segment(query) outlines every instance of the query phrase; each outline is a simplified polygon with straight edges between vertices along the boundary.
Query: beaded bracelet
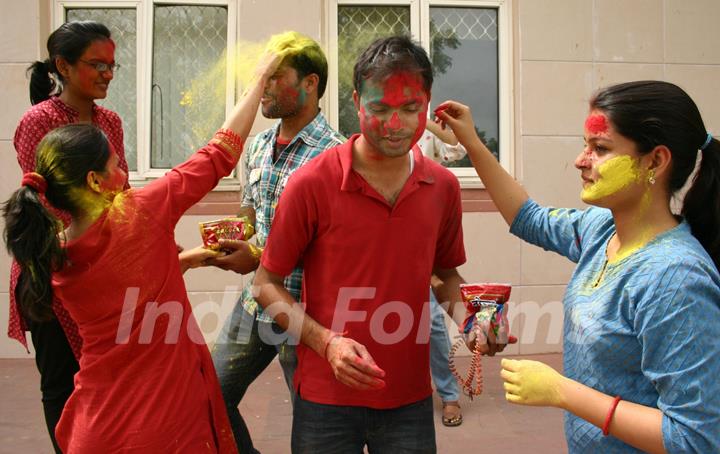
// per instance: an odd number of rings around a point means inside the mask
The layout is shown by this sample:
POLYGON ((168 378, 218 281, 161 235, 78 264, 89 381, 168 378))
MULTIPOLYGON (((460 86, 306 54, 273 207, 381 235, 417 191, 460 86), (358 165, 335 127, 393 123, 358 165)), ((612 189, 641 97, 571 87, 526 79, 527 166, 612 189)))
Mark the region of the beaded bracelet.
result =
POLYGON ((602 432, 604 436, 609 436, 609 428, 611 421, 613 417, 618 404, 621 399, 619 395, 615 397, 613 402, 609 410, 602 428, 602 432))
MULTIPOLYGON (((475 346, 469 369, 467 378, 463 379, 457 369, 455 362, 455 358, 457 351, 465 342, 461 339, 456 342, 451 348, 449 355, 449 369, 460 385, 464 393, 472 400, 474 396, 479 396, 483 390, 482 365, 482 358, 481 343, 476 340, 475 346), (475 379, 476 385, 472 386, 475 379)), ((475 329, 479 329, 476 325, 475 329)))

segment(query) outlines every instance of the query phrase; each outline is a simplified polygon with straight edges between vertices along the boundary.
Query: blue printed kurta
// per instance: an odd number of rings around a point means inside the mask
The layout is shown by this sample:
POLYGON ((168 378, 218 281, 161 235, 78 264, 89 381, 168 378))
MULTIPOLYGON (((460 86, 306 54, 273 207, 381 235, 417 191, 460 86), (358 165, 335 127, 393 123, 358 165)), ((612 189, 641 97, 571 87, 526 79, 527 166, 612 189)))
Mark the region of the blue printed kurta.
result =
MULTIPOLYGON (((577 264, 564 296, 564 375, 601 392, 643 405, 658 408, 663 412, 662 430, 666 451, 673 453, 720 453, 720 276, 708 254, 692 234, 686 221, 662 234, 628 257, 613 263, 606 262, 606 246, 616 230, 610 210, 595 208, 582 210, 545 208, 528 199, 511 225, 511 232, 524 240, 564 256, 577 264)), ((567 412, 565 420, 566 436, 570 453, 641 452, 611 436, 604 437, 599 428, 567 412)))

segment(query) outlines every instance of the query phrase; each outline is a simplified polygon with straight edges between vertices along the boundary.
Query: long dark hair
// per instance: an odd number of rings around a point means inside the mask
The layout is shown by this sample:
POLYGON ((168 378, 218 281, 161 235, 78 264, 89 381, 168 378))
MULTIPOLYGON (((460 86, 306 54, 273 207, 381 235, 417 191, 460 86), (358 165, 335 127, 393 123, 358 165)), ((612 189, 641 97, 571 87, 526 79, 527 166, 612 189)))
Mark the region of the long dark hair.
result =
POLYGON ((670 194, 674 194, 684 186, 695 167, 699 148, 703 148, 700 166, 684 199, 681 213, 690 225, 693 234, 708 252, 716 266, 720 268, 720 144, 714 137, 705 145, 708 134, 697 106, 685 91, 671 83, 659 81, 641 81, 614 85, 600 90, 590 102, 591 108, 603 111, 620 134, 634 141, 640 154, 650 153, 657 145, 666 145, 672 155, 672 164, 669 185, 670 194))
MULTIPOLYGON (((51 273, 64 265, 64 252, 58 236, 62 229, 62 224, 42 203, 42 196, 34 187, 24 186, 14 192, 3 206, 3 215, 5 222, 4 239, 7 249, 21 267, 21 274, 15 293, 16 298, 24 315, 32 320, 43 321, 53 318, 52 300, 51 273)), ((73 124, 58 128, 48 133, 38 146, 36 172, 44 178, 47 184, 45 195, 47 203, 76 215, 79 211, 77 194, 86 186, 86 177, 89 171, 104 171, 111 153, 107 139, 101 130, 91 124, 73 124)))
POLYGON ((30 73, 30 98, 33 105, 48 99, 57 87, 55 82, 50 74, 54 75, 58 80, 63 81, 62 76, 56 66, 56 58, 61 57, 71 64, 75 64, 92 42, 98 40, 111 39, 110 30, 103 24, 92 21, 75 21, 65 23, 49 35, 47 43, 49 58, 43 61, 36 61, 27 69, 30 73))

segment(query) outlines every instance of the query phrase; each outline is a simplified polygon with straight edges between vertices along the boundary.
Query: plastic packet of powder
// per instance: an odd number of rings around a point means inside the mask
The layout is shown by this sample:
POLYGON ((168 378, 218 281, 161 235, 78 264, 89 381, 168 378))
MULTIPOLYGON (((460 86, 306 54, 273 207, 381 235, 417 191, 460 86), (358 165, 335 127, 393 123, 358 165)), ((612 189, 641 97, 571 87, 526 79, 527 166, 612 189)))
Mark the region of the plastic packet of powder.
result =
POLYGON ((214 250, 220 250, 219 240, 223 239, 232 240, 249 240, 254 234, 254 228, 247 217, 234 217, 202 222, 199 223, 200 232, 204 247, 214 250))
POLYGON ((512 287, 508 284, 492 284, 462 284, 460 288, 466 308, 466 318, 463 324, 462 331, 469 343, 476 338, 477 342, 486 343, 488 334, 492 331, 498 344, 508 344, 509 331, 507 315, 507 305, 512 287))

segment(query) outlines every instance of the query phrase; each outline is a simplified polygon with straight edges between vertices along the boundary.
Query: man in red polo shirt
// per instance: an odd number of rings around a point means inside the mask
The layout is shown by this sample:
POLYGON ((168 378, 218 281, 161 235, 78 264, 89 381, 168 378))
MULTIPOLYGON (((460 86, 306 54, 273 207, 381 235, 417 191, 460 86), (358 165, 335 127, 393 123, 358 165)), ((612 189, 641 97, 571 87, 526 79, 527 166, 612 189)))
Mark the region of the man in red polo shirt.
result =
POLYGON ((433 272, 445 283, 436 292, 440 301, 460 302, 459 284, 463 282, 455 267, 465 263, 460 188, 454 175, 413 147, 425 129, 432 82, 432 67, 424 50, 405 37, 393 37, 375 41, 359 58, 354 69, 354 101, 358 111, 362 134, 351 137, 346 143, 328 150, 293 174, 280 199, 255 283, 259 294, 257 300, 279 325, 302 340, 297 349, 298 365, 294 379, 296 393, 292 437, 292 452, 335 453, 361 452, 365 445, 371 452, 435 453, 435 441, 429 368, 429 320, 428 289, 433 272), (302 297, 305 309, 283 288, 283 279, 301 261, 304 266, 302 297))

